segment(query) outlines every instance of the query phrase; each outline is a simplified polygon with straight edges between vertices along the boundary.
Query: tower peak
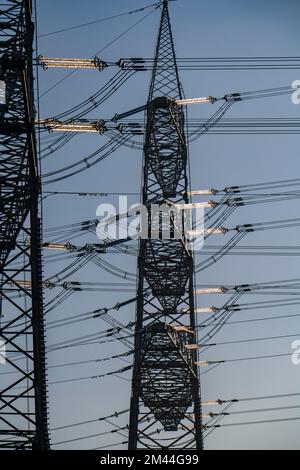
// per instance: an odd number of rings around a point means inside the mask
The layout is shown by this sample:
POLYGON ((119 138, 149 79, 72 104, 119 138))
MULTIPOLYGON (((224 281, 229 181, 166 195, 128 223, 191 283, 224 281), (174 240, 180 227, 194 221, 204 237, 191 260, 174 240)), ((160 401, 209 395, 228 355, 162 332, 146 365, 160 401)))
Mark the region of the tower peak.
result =
POLYGON ((180 82, 179 78, 175 52, 172 32, 168 8, 168 0, 163 0, 161 17, 154 59, 154 65, 150 87, 149 94, 149 101, 156 97, 167 96, 174 99, 180 99, 181 95, 180 82))

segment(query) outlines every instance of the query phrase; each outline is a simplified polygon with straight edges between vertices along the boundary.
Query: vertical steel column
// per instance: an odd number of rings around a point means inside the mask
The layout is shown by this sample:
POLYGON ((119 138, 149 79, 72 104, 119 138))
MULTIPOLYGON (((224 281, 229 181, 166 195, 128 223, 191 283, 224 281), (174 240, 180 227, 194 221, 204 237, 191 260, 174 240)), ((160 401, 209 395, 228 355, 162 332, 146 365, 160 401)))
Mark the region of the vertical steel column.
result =
POLYGON ((33 86, 32 47, 34 30, 31 0, 0 0, 0 85, 4 90, 2 103, 0 107, 0 259, 0 339, 6 348, 6 363, 1 365, 0 406, 0 449, 49 449, 47 414, 44 326, 42 286, 41 233, 38 205, 40 186, 34 125, 35 117, 33 86))

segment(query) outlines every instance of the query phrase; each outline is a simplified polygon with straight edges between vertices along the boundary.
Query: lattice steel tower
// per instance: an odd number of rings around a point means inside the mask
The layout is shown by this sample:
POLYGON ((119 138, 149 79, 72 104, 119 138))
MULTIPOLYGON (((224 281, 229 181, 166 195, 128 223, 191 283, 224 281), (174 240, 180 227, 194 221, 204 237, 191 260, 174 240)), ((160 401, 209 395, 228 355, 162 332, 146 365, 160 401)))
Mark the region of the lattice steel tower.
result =
POLYGON ((34 124, 35 118, 33 88, 32 49, 34 26, 32 20, 32 6, 30 0, 0 0, 0 201, 0 346, 1 350, 0 419, 0 449, 47 449, 49 445, 47 426, 47 413, 42 283, 40 221, 38 215, 38 200, 40 187, 34 124))
MULTIPOLYGON (((147 448, 156 449, 202 449, 202 437, 200 387, 194 346, 196 338, 193 283, 194 267, 192 251, 188 250, 183 239, 153 239, 149 238, 140 241, 138 264, 138 283, 134 363, 129 430, 129 449, 147 448)), ((164 0, 163 5, 147 107, 147 121, 144 148, 143 191, 142 202, 149 209, 152 203, 161 204, 166 202, 180 204, 188 204, 188 176, 187 147, 184 130, 184 112, 174 101, 181 98, 181 89, 178 73, 168 10, 168 2, 164 0)), ((160 222, 149 217, 149 232, 160 222)))

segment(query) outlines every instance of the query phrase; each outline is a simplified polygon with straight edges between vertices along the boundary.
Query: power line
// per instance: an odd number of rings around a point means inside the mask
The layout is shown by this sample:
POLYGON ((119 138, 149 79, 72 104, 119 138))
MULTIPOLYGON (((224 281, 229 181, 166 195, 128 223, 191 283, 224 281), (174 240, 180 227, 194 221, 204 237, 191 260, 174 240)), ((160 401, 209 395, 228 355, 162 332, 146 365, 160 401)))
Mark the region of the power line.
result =
POLYGON ((147 9, 155 6, 159 6, 162 2, 156 2, 141 8, 125 12, 107 17, 103 18, 99 18, 95 20, 64 28, 50 32, 38 35, 39 40, 41 38, 47 37, 61 33, 67 32, 82 28, 88 26, 89 26, 121 17, 141 12, 147 9))
POLYGON ((71 382, 74 382, 78 381, 96 379, 103 378, 109 376, 123 373, 132 369, 131 365, 119 369, 115 371, 111 371, 103 374, 98 375, 88 376, 78 377, 60 380, 53 381, 49 382, 49 385, 53 385, 71 382))
POLYGON ((60 430, 83 425, 98 422, 100 422, 107 419, 113 418, 117 418, 120 416, 129 412, 129 409, 125 409, 127 410, 117 411, 104 417, 83 421, 70 424, 56 427, 55 428, 51 428, 51 432, 52 431, 60 430))
MULTIPOLYGON (((129 32, 136 26, 153 13, 158 8, 160 4, 157 6, 132 25, 124 30, 123 32, 119 34, 103 47, 99 50, 95 52, 94 56, 96 56, 108 48, 116 42, 123 37, 129 32)), ((58 81, 53 85, 45 90, 41 95, 40 93, 40 98, 41 98, 57 87, 59 85, 66 80, 75 73, 76 73, 76 70, 74 70, 58 81)))
POLYGON ((282 418, 267 420, 247 421, 243 422, 231 423, 226 423, 218 425, 210 425, 206 427, 208 428, 213 428, 230 427, 234 426, 251 425, 263 424, 274 423, 296 421, 300 420, 300 417, 292 417, 288 418, 282 418))

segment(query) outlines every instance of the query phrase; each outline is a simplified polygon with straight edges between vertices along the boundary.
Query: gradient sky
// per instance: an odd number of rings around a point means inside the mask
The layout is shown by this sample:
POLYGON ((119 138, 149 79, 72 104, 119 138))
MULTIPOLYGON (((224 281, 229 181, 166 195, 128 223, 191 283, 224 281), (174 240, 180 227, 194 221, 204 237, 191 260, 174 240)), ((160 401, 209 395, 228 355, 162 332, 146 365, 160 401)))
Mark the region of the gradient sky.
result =
MULTIPOLYGON (((299 56, 300 33, 299 28, 300 3, 296 0, 279 1, 275 0, 179 0, 169 5, 177 57, 266 56, 299 56)), ((224 135, 204 135, 189 147, 193 189, 229 186, 296 178, 300 171, 298 136, 294 135, 224 135)), ((293 366, 288 356, 283 358, 225 364, 201 376, 202 399, 246 397, 297 392, 300 385, 300 366, 293 366)), ((50 424, 52 428, 79 421, 90 420, 129 407, 130 381, 115 377, 49 385, 50 424)), ((290 353, 292 339, 300 339, 300 325, 298 319, 288 319, 226 325, 215 338, 216 342, 277 335, 298 334, 295 338, 214 347, 202 354, 201 359, 215 360, 269 354, 290 353)), ((142 153, 124 147, 92 169, 65 181, 43 187, 48 191, 140 192, 142 153)), ((187 97, 205 96, 289 85, 300 77, 300 70, 287 71, 200 71, 179 73, 187 97)), ((236 284, 283 280, 299 277, 299 258, 226 256, 213 267, 197 275, 197 284, 236 284)), ((142 7, 147 3, 135 0, 84 0, 37 0, 38 35, 142 7)), ((138 13, 77 30, 38 39, 38 53, 51 57, 91 57, 146 13, 138 13)), ((299 421, 285 423, 230 427, 216 430, 205 441, 205 449, 299 449, 299 421)), ((89 96, 106 83, 115 72, 109 69, 102 72, 85 70, 77 72, 44 96, 46 90, 67 74, 62 70, 39 71, 41 117, 51 117, 71 107, 89 96)), ((96 206, 102 202, 116 202, 114 197, 96 198, 53 196, 45 199, 43 211, 45 228, 96 218, 96 206)), ((100 57, 108 61, 115 61, 122 57, 152 57, 158 28, 160 11, 156 10, 120 40, 104 50, 100 57)), ((151 74, 144 72, 133 77, 109 100, 88 116, 91 118, 107 118, 145 103, 151 74)), ((73 295, 46 319, 50 321, 111 305, 134 296, 134 292, 86 292, 73 295)), ((289 95, 248 102, 236 103, 225 117, 298 117, 300 108, 292 104, 289 95)), ((224 225, 231 226, 238 224, 299 217, 299 202, 286 201, 281 203, 258 205, 238 209, 224 225)), ((84 157, 105 141, 105 135, 76 136, 68 145, 43 161, 43 172, 48 172, 84 157)), ((119 343, 62 350, 48 355, 48 365, 102 357, 124 351, 119 343)), ((118 359, 107 363, 49 369, 49 382, 67 378, 99 374, 128 365, 118 359)), ((249 245, 299 245, 299 227, 248 235, 241 244, 249 245)), ((106 329, 107 323, 95 319, 81 324, 47 331, 48 345, 74 337, 106 329)), ((109 424, 96 423, 51 433, 53 443, 113 429, 109 424)), ((121 442, 123 437, 108 435, 52 447, 62 449, 89 449, 121 442)), ((227 416, 221 423, 300 416, 297 410, 227 416)), ((91 264, 69 279, 99 282, 119 281, 91 264)), ((299 306, 237 313, 230 320, 299 313, 299 306)), ((295 398, 288 400, 266 400, 236 405, 233 410, 298 404, 295 398)), ((134 273, 135 257, 112 254, 105 255, 105 260, 134 273)), ((189 116, 207 118, 217 109, 207 105, 189 110, 189 116)), ((134 320, 135 311, 133 305, 112 314, 123 322, 134 320)), ((228 299, 224 296, 197 298, 198 305, 222 305, 228 299)), ((45 278, 66 264, 45 264, 45 278)), ((47 302, 59 293, 57 289, 44 294, 47 302)), ((254 296, 244 296, 243 302, 261 300, 254 296)), ((122 426, 128 421, 125 414, 118 422, 122 426)), ((98 240, 90 236, 90 243, 98 240)), ((138 196, 129 199, 138 202, 138 196)), ((222 243, 219 238, 212 243, 222 243)))

